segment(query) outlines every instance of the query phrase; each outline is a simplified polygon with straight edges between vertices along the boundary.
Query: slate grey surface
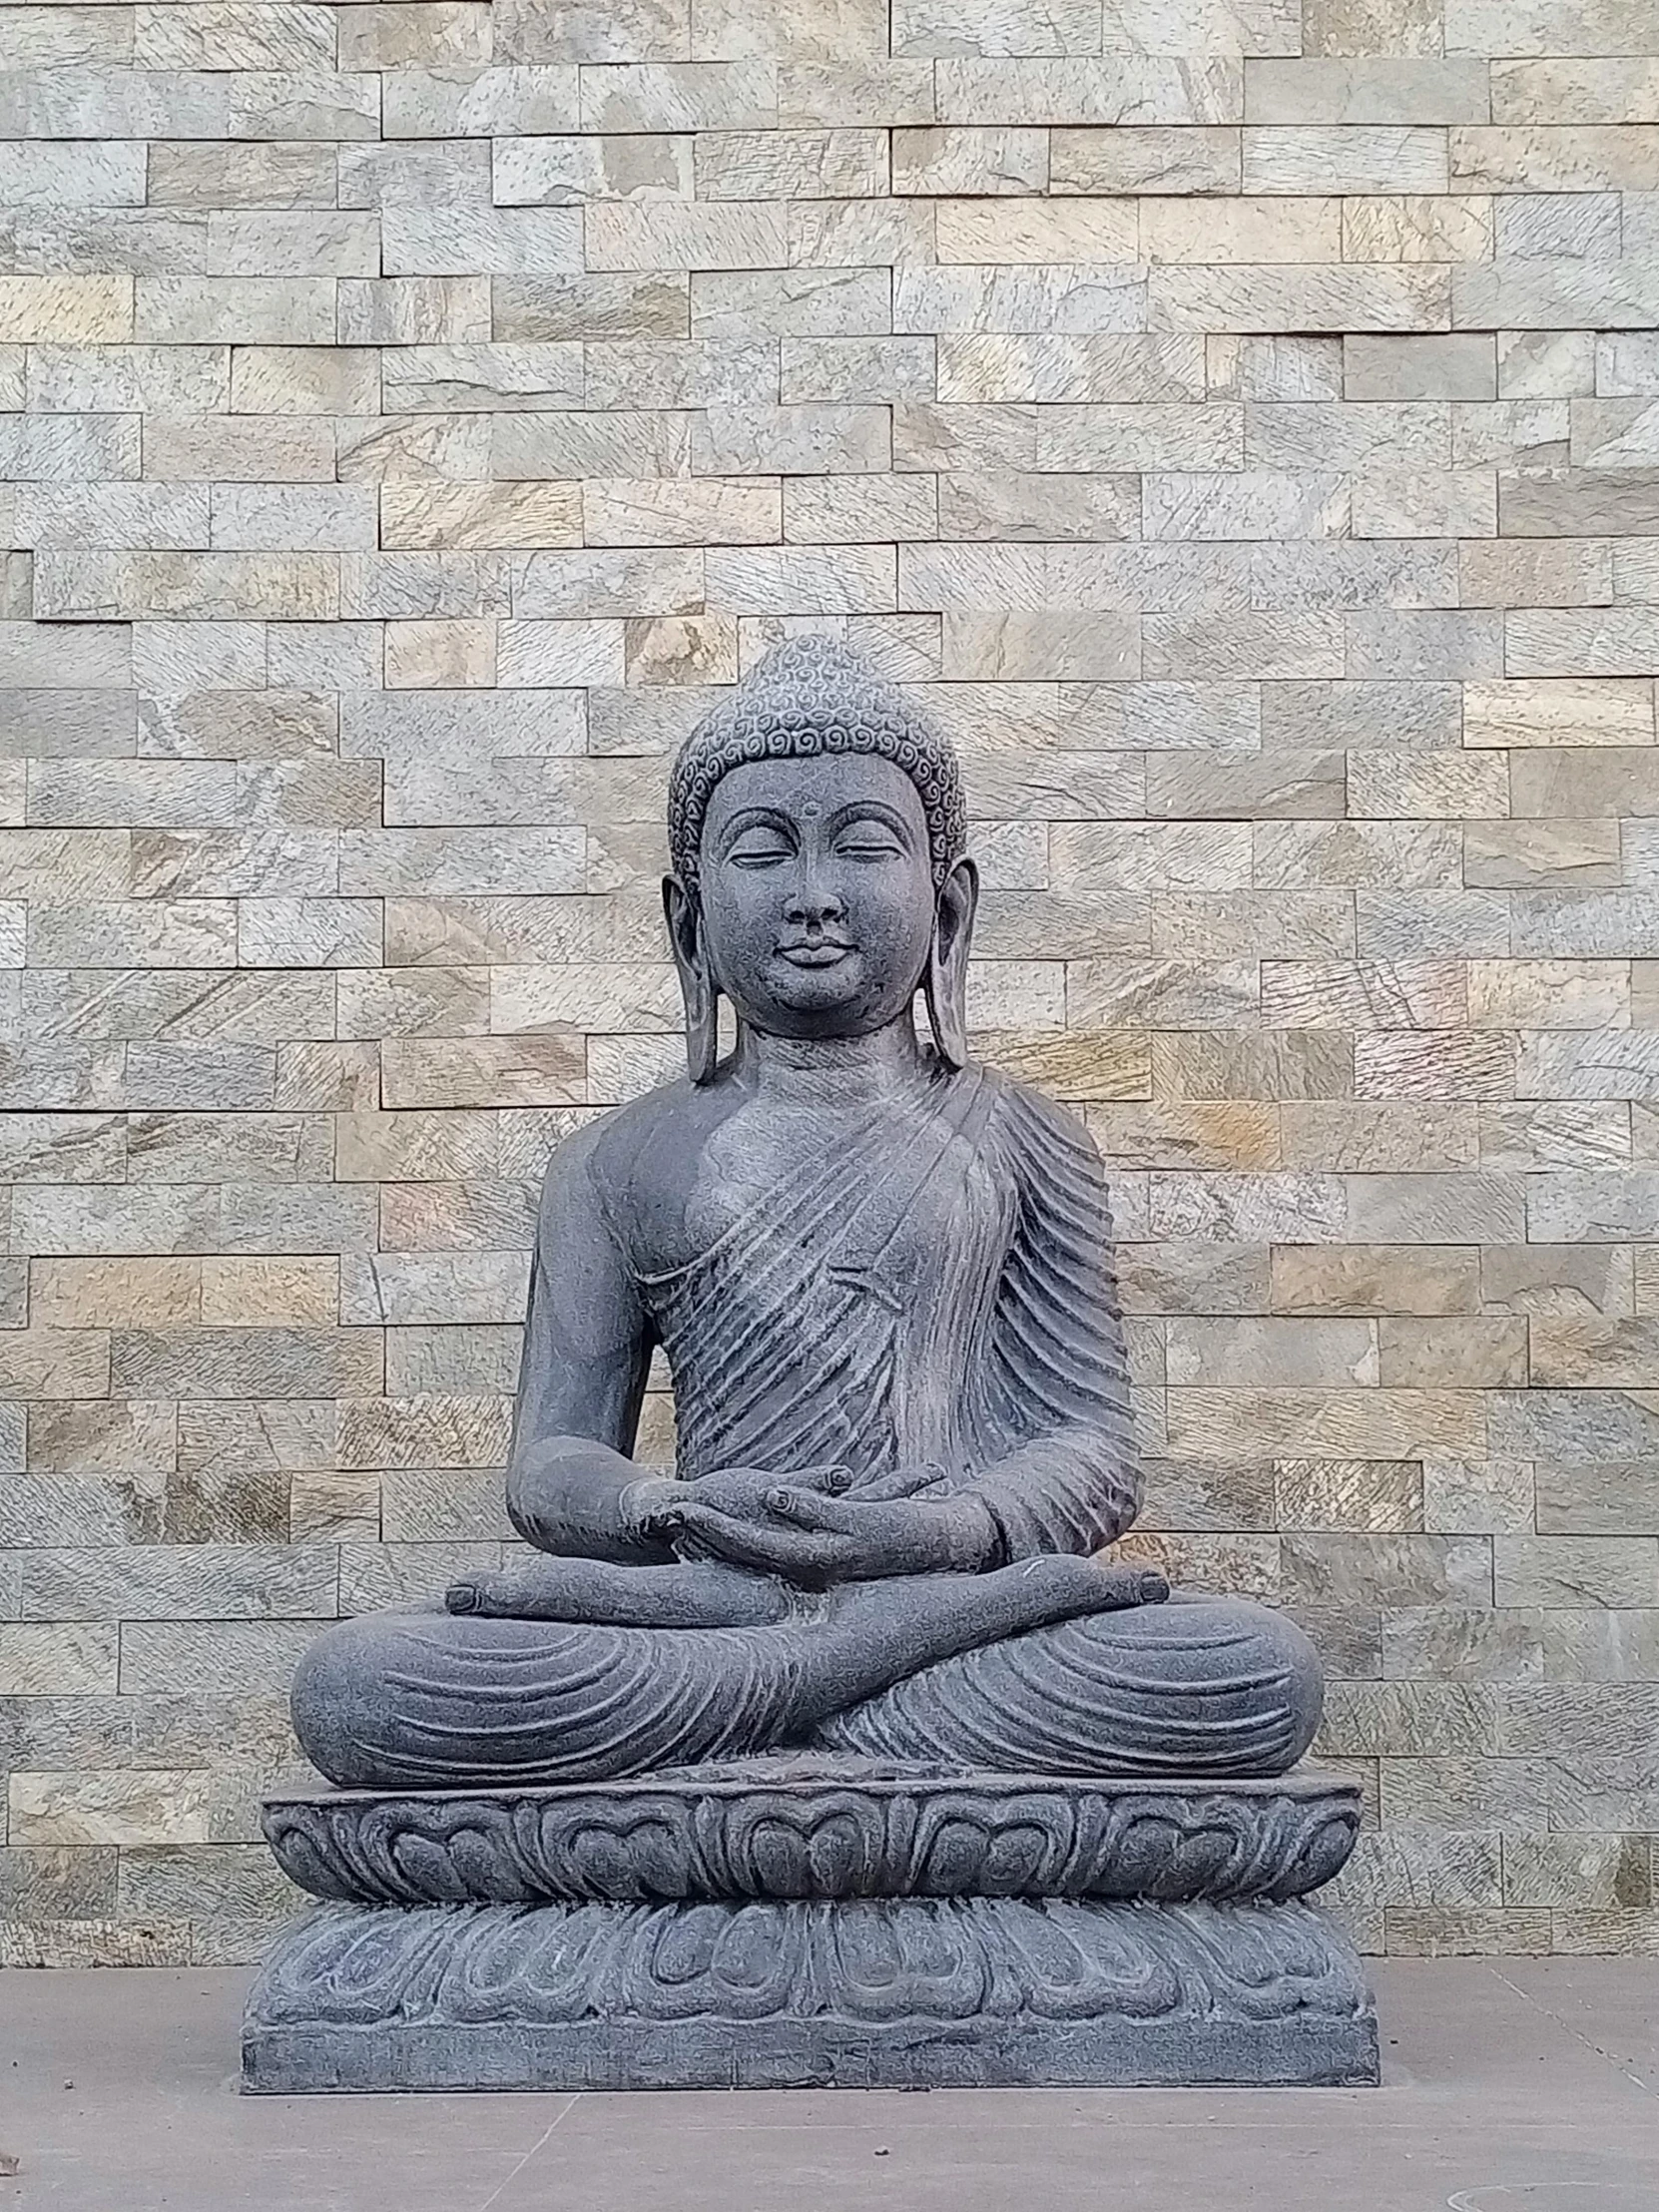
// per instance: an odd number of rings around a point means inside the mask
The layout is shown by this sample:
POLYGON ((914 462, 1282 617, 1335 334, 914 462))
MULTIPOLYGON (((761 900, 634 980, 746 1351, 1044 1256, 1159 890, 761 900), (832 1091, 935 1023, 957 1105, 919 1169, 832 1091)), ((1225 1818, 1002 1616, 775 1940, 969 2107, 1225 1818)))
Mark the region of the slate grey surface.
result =
POLYGON ((284 1874, 316 1897, 384 1904, 903 1896, 1120 1897, 1176 1902, 1296 1898, 1339 1874, 1353 1850, 1363 1810, 1357 1785, 1307 1769, 1277 1780, 1182 1787, 1169 1782, 930 1772, 795 1756, 638 1781, 551 1788, 390 1794, 320 1790, 266 1801, 264 1830, 284 1874))
POLYGON ((381 2089, 638 2089, 1376 2082, 1377 2024, 1367 1979, 1347 1937, 1305 1904, 1225 1906, 915 1898, 780 1904, 379 1907, 319 1905, 272 1949, 249 2000, 243 2043, 245 2089, 274 2094, 381 2089))

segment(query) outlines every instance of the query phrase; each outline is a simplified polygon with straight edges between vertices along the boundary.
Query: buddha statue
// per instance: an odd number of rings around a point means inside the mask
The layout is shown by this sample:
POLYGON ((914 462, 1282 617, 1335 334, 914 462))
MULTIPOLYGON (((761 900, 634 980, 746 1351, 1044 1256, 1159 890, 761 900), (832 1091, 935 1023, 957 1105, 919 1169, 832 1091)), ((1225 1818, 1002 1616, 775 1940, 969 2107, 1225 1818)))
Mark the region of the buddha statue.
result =
POLYGON ((598 1119, 556 1150, 541 1205, 507 1485, 508 1514, 533 1556, 459 1581, 431 1609, 331 1626, 300 1664, 293 1718, 307 1756, 335 1784, 372 1789, 607 1782, 779 1750, 1004 1774, 1205 1779, 1281 1775, 1306 1750, 1320 1714, 1321 1669, 1303 1633, 1272 1610, 1230 1598, 1172 1595, 1159 1574, 1096 1557, 1130 1525, 1141 1495, 1101 1161, 1078 1121, 1027 1086, 969 1059, 964 990, 978 887, 953 750, 911 701, 834 643, 804 637, 781 644, 693 732, 671 772, 666 920, 686 1007, 687 1075, 598 1119), (652 1354, 660 1346, 673 1379, 678 1464, 672 1477, 631 1457, 652 1354), (720 1053, 721 999, 735 1016, 735 1049, 720 1053))

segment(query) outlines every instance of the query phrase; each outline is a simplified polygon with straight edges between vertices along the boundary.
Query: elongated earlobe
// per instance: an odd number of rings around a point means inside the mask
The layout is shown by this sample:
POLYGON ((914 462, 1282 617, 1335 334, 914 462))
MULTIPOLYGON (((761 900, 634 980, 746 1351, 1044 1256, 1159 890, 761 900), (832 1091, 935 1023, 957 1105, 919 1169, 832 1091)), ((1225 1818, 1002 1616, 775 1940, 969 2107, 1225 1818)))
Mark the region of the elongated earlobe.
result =
POLYGON ((673 875, 663 878, 665 914, 683 1001, 688 1072, 693 1083, 702 1086, 712 1080, 718 1060, 719 994, 708 965, 700 907, 695 896, 673 875))
POLYGON ((924 988, 930 1027, 937 1052, 949 1067, 957 1070, 967 1063, 966 978, 978 889, 977 869, 971 858, 957 860, 939 891, 924 988))

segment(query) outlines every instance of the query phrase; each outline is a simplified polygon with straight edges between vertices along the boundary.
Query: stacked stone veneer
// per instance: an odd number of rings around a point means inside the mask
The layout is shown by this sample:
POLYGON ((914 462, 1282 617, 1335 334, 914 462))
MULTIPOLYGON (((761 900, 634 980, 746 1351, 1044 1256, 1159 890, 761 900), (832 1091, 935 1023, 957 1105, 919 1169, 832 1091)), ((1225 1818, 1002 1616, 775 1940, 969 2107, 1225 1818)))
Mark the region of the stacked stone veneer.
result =
POLYGON ((1376 1825, 1338 1888, 1369 1946, 1595 1950, 1659 1945, 1648 1832, 1659 1824, 1659 3, 1638 0, 1224 1, 695 0, 336 6, 283 4, 0 8, 0 505, 10 522, 0 627, 0 1167, 14 1182, 0 1283, 0 1768, 7 1771, 0 1958, 155 1960, 238 1956, 289 1906, 256 1830, 255 1800, 290 1759, 282 1687, 317 1622, 429 1590, 502 1540, 499 1486, 535 1180, 556 1137, 677 1064, 676 999, 657 933, 664 757, 717 685, 791 620, 837 622, 887 670, 930 687, 967 753, 986 887, 975 1008, 984 1052, 1078 1103, 1114 1168, 1151 1473, 1141 1553, 1293 1608, 1330 1656, 1327 1759, 1366 1782, 1376 1825))

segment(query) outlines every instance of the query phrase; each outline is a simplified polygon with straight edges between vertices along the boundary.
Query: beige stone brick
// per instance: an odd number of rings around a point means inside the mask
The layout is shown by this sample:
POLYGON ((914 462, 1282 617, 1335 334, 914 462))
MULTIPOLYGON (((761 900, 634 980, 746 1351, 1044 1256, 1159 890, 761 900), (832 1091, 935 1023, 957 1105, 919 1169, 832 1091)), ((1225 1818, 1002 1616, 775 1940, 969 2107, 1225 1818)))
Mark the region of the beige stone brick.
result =
POLYGON ((582 485, 583 535, 587 544, 604 546, 772 544, 782 537, 782 490, 777 478, 746 481, 735 477, 689 481, 664 478, 629 479, 600 477, 587 479, 582 485))
POLYGON ((1110 129, 1055 129, 1049 133, 1049 189, 1056 194, 1076 192, 1228 195, 1241 189, 1241 133, 1234 127, 1171 128, 1126 124, 1110 129))
POLYGON ((257 1837, 258 1774, 185 1770, 93 1770, 76 1774, 13 1772, 9 1795, 9 1833, 14 1843, 38 1847, 249 1842, 257 1837))
POLYGON ((1382 1380, 1385 1387, 1414 1388, 1456 1387, 1469 1389, 1525 1387, 1528 1378, 1528 1326, 1524 1319, 1503 1317, 1419 1320, 1388 1317, 1380 1322, 1382 1380))
POLYGON ((432 550, 447 548, 537 548, 550 544, 579 544, 582 536, 582 494, 576 483, 463 485, 415 481, 384 482, 380 490, 381 544, 387 547, 432 550))
POLYGON ((1212 1388, 1172 1388, 1169 1407, 1171 1448, 1226 1459, 1268 1449, 1272 1455, 1399 1458, 1434 1454, 1478 1454, 1484 1447, 1484 1419, 1478 1393, 1454 1390, 1212 1388))
POLYGON ((10 1697, 91 1697, 113 1695, 118 1680, 119 1630, 114 1622, 0 1623, 0 1693, 10 1697))
POLYGON ((1254 59, 1247 65, 1246 121, 1262 125, 1424 125, 1486 122, 1489 111, 1488 70, 1483 58, 1417 58, 1402 48, 1377 58, 1254 59))
MULTIPOLYGON (((489 62, 492 50, 492 9, 482 0, 379 0, 379 4, 338 7, 338 65, 342 69, 367 71, 403 67, 461 67, 489 62)), ((542 59, 539 55, 512 55, 514 59, 542 59)))
POLYGON ((1469 1018, 1472 1026, 1536 1030, 1621 1028, 1629 1026, 1631 1014, 1629 965, 1620 961, 1474 960, 1468 968, 1469 1018))
MULTIPOLYGON (((1148 282, 1147 314, 1150 328, 1259 332, 1298 328, 1309 331, 1425 330, 1446 327, 1450 311, 1450 286, 1445 270, 1406 263, 1390 267, 1352 263, 1339 267, 1294 267, 1165 268, 1152 270, 1148 282)), ((1287 191, 1306 190, 1287 182, 1287 191)), ((1315 189, 1331 179, 1317 178, 1315 189)))
POLYGON ((1140 255, 1149 263, 1205 264, 1228 263, 1256 264, 1337 262, 1341 260, 1341 202, 1333 198, 1283 199, 1230 199, 1214 205, 1209 200, 1144 198, 1140 202, 1140 255))
POLYGON ((699 685, 735 682, 739 672, 739 642, 737 622, 727 617, 712 614, 693 616, 675 615, 629 621, 624 638, 626 678, 630 685, 699 685))
POLYGON ((1398 192, 1419 195, 1443 194, 1448 188, 1446 133, 1435 129, 1355 125, 1347 127, 1246 128, 1243 134, 1243 188, 1246 193, 1377 195, 1398 192))
POLYGON ((1556 57, 1549 60, 1495 60, 1491 72, 1491 123, 1501 125, 1651 124, 1659 120, 1659 59, 1630 53, 1617 59, 1604 55, 1583 59, 1556 57))
POLYGON ((898 195, 1021 195, 1045 190, 1050 180, 1049 133, 1033 128, 903 128, 892 133, 892 190, 898 195))
POLYGON ((1137 210, 1129 200, 1072 197, 1052 199, 939 200, 934 211, 937 259, 942 263, 1017 264, 1134 262, 1137 258, 1137 210))
POLYGON ((545 1106, 580 1102, 586 1095, 585 1057, 578 1037, 562 1028, 539 1034, 460 1039, 394 1039, 382 1045, 382 1095, 388 1108, 433 1109, 545 1106))
POLYGON ((1659 184, 1659 142, 1650 128, 1639 126, 1549 126, 1453 127, 1448 134, 1450 175, 1455 192, 1530 192, 1651 191, 1659 184))
POLYGON ((1475 1165, 1479 1156, 1477 1115, 1472 1101, 1287 1101, 1281 1112, 1285 1156, 1287 1166, 1355 1172, 1445 1171, 1475 1165))
POLYGON ((1281 1528, 1375 1532, 1413 1531, 1422 1527, 1422 1467, 1416 1460, 1360 1460, 1284 1459, 1274 1462, 1275 1518, 1281 1528))
POLYGON ((1242 118, 1243 74, 1238 62, 1219 57, 1190 61, 1157 55, 1116 54, 1103 59, 943 59, 935 68, 936 120, 942 123, 991 124, 1107 125, 1130 122, 1149 125, 1233 123, 1242 118))
POLYGON ((1469 823, 1464 831, 1464 878, 1469 884, 1499 887, 1606 885, 1621 881, 1620 841, 1617 822, 1582 821, 1469 823))
POLYGON ((1474 1314, 1479 1310, 1481 1294, 1479 1255, 1473 1248, 1449 1247, 1340 1245, 1331 1247, 1276 1245, 1272 1255, 1272 1301, 1275 1311, 1290 1314, 1411 1315, 1437 1316, 1474 1314))
POLYGON ((1151 1045, 1147 1036, 1115 1031, 1088 1031, 1073 1027, 1060 1035, 1036 1038, 1017 1038, 988 1035, 983 1039, 986 1058, 1008 1073, 1051 1090, 1057 1096, 1072 1100, 1146 1098, 1151 1092, 1151 1045))
POLYGON ((693 207, 664 203, 648 205, 609 203, 591 205, 584 213, 584 243, 587 268, 596 271, 731 269, 761 269, 783 265, 788 255, 783 205, 771 202, 735 203, 693 207))
MULTIPOLYGON (((1593 1607, 1652 1606, 1659 1597, 1659 1540, 1649 1536, 1613 1537, 1546 1537, 1499 1534, 1494 1543, 1495 1590, 1499 1606, 1593 1607)), ((1516 1729, 1512 1749, 1525 1750, 1524 1731, 1516 1729)))
POLYGON ((1167 1375, 1171 1385, 1283 1387, 1317 1387, 1375 1384, 1379 1380, 1377 1330, 1370 1321, 1257 1318, 1219 1320, 1177 1318, 1167 1326, 1167 1375))
POLYGON ((1446 760, 1358 752, 1350 757, 1349 777, 1350 811, 1358 817, 1407 818, 1413 816, 1435 818, 1502 817, 1510 811, 1507 763, 1495 756, 1468 756, 1446 760))
POLYGON ((889 184, 887 134, 868 129, 794 133, 776 132, 706 134, 697 141, 695 151, 697 199, 704 201, 752 201, 878 197, 886 193, 889 184))
POLYGON ((1467 192, 1431 195, 1356 196, 1343 201, 1343 260, 1354 263, 1464 263, 1488 260, 1493 252, 1493 221, 1491 200, 1467 192))
POLYGON ((1069 680, 1125 677, 1137 672, 1138 639, 1134 623, 1102 616, 945 612, 944 665, 946 676, 953 679, 1069 680))
POLYGON ((846 124, 890 128, 929 125, 936 120, 932 64, 925 60, 885 59, 886 35, 884 24, 875 33, 874 54, 855 58, 833 53, 782 61, 777 74, 777 113, 781 127, 790 128, 846 124))
POLYGON ((833 62, 844 72, 856 68, 877 72, 888 50, 886 10, 875 0, 810 0, 775 15, 760 15, 737 0, 693 0, 692 48, 694 55, 735 61, 752 55, 778 56, 782 63, 833 62))
POLYGON ((384 646, 384 681, 388 688, 488 688, 496 681, 495 626, 492 621, 441 620, 387 623, 384 646))
POLYGON ((276 11, 241 4, 236 0, 197 0, 189 6, 142 0, 135 12, 133 60, 143 70, 330 71, 336 62, 336 28, 334 18, 321 7, 300 4, 276 11))
POLYGON ((206 1327, 322 1327, 339 1319, 338 1262, 330 1258, 208 1259, 202 1263, 201 1318, 206 1327))

